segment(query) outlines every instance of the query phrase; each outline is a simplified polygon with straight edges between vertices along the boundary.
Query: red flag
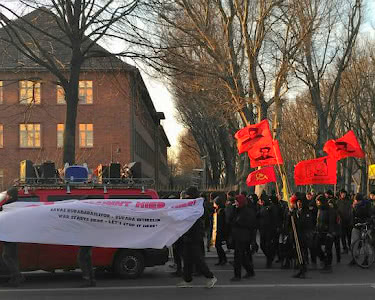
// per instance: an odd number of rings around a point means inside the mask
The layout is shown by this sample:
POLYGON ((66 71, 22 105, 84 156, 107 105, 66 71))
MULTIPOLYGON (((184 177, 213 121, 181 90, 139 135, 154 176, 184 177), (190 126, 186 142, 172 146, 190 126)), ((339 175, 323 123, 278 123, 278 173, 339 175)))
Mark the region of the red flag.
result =
POLYGON ((302 161, 297 164, 294 171, 295 183, 297 185, 324 184, 337 184, 336 167, 336 160, 333 158, 327 156, 325 157, 315 159, 302 161))
POLYGON ((272 140, 271 132, 270 131, 269 124, 267 118, 259 123, 247 126, 243 128, 236 132, 235 137, 237 140, 237 145, 239 153, 242 153, 247 151, 252 147, 258 143, 263 142, 266 140, 272 140))
POLYGON ((349 130, 343 137, 335 140, 328 140, 324 145, 323 149, 329 156, 338 160, 348 157, 353 157, 364 158, 365 155, 359 144, 359 143, 353 131, 349 130))
POLYGON ((276 176, 273 167, 268 167, 257 170, 249 174, 247 178, 246 182, 248 186, 260 185, 265 184, 271 182, 276 182, 276 176))
POLYGON ((278 165, 283 164, 283 160, 281 154, 278 141, 277 140, 269 141, 267 139, 267 143, 259 143, 248 151, 248 153, 250 160, 250 164, 252 168, 260 166, 271 165, 278 165))

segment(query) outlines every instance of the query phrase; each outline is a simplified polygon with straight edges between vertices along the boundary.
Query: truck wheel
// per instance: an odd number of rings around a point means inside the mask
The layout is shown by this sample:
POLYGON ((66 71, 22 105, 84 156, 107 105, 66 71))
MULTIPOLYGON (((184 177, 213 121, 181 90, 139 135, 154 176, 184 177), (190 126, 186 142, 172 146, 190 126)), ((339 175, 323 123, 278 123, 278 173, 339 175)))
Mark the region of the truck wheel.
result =
POLYGON ((116 257, 114 263, 114 272, 118 275, 123 278, 137 278, 143 273, 144 269, 144 259, 143 255, 139 251, 131 250, 121 250, 116 257))

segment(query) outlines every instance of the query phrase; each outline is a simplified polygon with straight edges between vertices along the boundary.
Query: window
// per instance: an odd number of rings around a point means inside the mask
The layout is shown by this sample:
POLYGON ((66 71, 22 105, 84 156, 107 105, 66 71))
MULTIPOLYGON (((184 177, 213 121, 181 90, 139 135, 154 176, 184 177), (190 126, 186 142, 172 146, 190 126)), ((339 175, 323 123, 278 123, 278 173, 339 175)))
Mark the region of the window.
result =
POLYGON ((4 103, 3 102, 3 81, 0 81, 0 104, 4 103))
POLYGON ((82 148, 88 148, 93 147, 93 124, 79 124, 79 146, 82 148))
POLYGON ((4 125, 0 124, 0 148, 3 148, 3 133, 4 135, 3 130, 3 126, 4 125))
POLYGON ((93 82, 91 81, 79 81, 79 104, 92 104, 93 102, 93 82))
POLYGON ((20 91, 20 96, 19 100, 21 104, 29 104, 33 103, 36 104, 40 104, 40 91, 41 91, 40 87, 41 87, 39 82, 29 81, 20 81, 19 85, 20 91))
POLYGON ((20 196, 18 197, 18 201, 23 202, 40 202, 40 200, 39 196, 35 195, 31 195, 29 196, 20 196))
POLYGON ((64 130, 64 124, 57 124, 57 148, 62 148, 63 146, 64 130))
POLYGON ((41 143, 40 134, 40 124, 20 124, 20 147, 23 148, 39 148, 41 143))
POLYGON ((57 91, 57 104, 66 104, 65 97, 65 92, 62 86, 59 85, 58 84, 56 89, 57 91))

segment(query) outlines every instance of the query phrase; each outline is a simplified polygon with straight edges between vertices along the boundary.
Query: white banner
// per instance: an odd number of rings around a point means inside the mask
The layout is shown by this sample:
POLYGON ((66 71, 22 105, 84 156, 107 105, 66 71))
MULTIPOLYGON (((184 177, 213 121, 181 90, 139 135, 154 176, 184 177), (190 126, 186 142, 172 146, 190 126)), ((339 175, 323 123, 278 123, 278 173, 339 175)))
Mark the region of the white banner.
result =
POLYGON ((55 244, 138 249, 147 248, 155 248, 159 249, 172 244, 194 224, 196 220, 203 215, 203 198, 197 199, 144 199, 130 200, 124 199, 102 200, 72 200, 44 203, 17 202, 4 206, 0 216, 0 241, 51 244, 55 244))

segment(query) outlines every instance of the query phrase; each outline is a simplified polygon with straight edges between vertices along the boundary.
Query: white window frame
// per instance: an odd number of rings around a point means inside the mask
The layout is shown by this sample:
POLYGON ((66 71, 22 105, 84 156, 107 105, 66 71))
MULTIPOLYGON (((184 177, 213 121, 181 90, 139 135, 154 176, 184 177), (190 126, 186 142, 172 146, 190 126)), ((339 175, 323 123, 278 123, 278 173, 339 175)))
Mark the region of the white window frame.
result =
POLYGON ((65 125, 63 123, 59 123, 56 128, 57 132, 57 148, 63 148, 64 136, 65 125), (60 128, 62 125, 62 130, 60 130, 59 126, 60 128))
POLYGON ((56 100, 57 104, 63 105, 66 104, 65 97, 65 92, 63 87, 59 85, 57 85, 56 88, 56 95, 57 99, 56 100))
POLYGON ((89 80, 80 80, 79 83, 79 104, 82 104, 87 105, 93 104, 93 81, 89 80), (88 93, 89 90, 91 90, 91 93, 88 93))
POLYGON ((41 86, 40 82, 38 82, 23 80, 25 81, 19 81, 19 103, 28 105, 31 104, 40 104, 41 102, 41 86))
POLYGON ((82 148, 92 148, 94 145, 94 130, 93 125, 92 123, 88 124, 81 123, 80 125, 79 123, 79 147, 82 148), (93 130, 89 130, 88 127, 91 127, 92 129, 93 130))
POLYGON ((20 124, 19 127, 19 144, 20 148, 40 148, 41 146, 41 125, 38 123, 29 123, 27 124, 20 124))

